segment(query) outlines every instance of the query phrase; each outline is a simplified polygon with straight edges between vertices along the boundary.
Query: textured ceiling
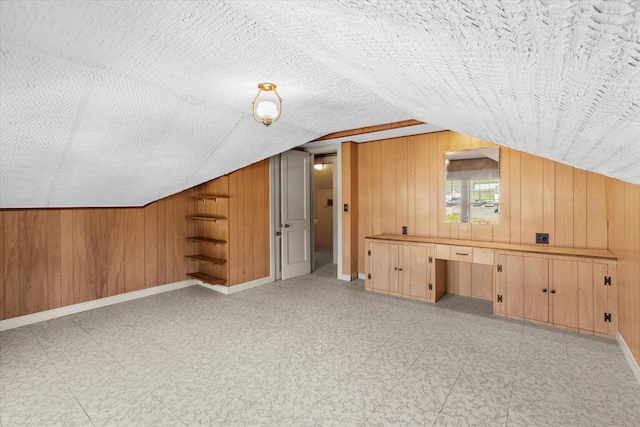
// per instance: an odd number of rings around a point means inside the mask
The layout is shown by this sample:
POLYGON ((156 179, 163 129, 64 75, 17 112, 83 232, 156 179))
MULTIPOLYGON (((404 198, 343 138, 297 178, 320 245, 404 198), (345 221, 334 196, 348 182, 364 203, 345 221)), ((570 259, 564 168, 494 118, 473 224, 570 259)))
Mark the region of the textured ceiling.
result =
POLYGON ((640 2, 633 0, 605 1, 355 1, 1 1, 0 10, 0 207, 140 206, 332 132, 409 119, 415 119, 631 182, 640 183, 640 2), (275 82, 284 100, 283 118, 267 129, 253 121, 249 108, 259 82, 275 82))

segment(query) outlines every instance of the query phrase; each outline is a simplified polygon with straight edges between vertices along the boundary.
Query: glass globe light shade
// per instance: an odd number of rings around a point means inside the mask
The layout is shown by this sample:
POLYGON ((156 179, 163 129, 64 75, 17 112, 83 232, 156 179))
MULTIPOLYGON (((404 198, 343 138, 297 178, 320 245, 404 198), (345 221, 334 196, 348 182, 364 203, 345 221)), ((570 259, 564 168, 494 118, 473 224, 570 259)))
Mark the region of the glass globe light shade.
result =
POLYGON ((274 102, 268 101, 262 101, 257 104, 256 112, 257 116, 264 120, 266 118, 271 119, 275 118, 278 114, 278 106, 274 102))

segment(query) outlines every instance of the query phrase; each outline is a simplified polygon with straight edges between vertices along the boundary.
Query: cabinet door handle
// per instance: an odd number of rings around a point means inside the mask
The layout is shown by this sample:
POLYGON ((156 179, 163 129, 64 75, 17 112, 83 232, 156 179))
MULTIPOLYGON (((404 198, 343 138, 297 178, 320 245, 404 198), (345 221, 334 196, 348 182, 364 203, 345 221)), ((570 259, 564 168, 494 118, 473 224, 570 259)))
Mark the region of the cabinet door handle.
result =
POLYGON ((395 269, 397 272, 398 268, 399 267, 394 267, 394 271, 395 269))
POLYGON ((550 293, 554 294, 557 292, 555 290, 551 290, 550 293))
POLYGON ((465 253, 456 252, 456 255, 463 256, 469 256, 467 255, 469 254, 465 253))
POLYGON ((545 293, 547 292, 547 289, 543 289, 542 292, 545 293))
POLYGON ((404 269, 400 268, 397 270, 401 271, 404 269))

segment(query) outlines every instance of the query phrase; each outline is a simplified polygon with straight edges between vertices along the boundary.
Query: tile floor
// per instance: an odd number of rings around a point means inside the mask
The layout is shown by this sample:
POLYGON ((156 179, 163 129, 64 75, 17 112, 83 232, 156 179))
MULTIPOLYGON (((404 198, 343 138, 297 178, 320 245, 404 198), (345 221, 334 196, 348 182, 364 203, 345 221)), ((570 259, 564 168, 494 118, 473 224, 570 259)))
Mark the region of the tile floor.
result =
POLYGON ((328 264, 313 274, 225 296, 201 287, 193 287, 78 314, 0 333, 0 423, 3 427, 36 425, 157 426, 208 425, 243 426, 308 426, 312 425, 367 426, 456 426, 460 425, 503 426, 640 426, 640 389, 616 342, 492 317, 490 303, 463 297, 447 296, 436 306, 365 292, 361 280, 348 285, 333 279, 336 268, 328 264))

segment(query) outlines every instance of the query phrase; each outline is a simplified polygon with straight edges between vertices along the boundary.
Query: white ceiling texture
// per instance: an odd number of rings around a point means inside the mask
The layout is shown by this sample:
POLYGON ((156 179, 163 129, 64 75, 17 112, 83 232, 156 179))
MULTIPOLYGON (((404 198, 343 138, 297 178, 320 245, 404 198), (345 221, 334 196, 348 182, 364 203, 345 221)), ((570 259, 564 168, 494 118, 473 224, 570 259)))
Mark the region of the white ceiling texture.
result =
POLYGON ((640 2, 636 0, 405 1, 5 1, 0 3, 0 208, 143 205, 335 131, 413 119, 640 184, 640 2), (277 83, 284 105, 282 118, 268 129, 252 120, 250 106, 259 82, 277 83))

